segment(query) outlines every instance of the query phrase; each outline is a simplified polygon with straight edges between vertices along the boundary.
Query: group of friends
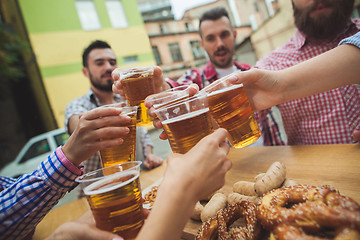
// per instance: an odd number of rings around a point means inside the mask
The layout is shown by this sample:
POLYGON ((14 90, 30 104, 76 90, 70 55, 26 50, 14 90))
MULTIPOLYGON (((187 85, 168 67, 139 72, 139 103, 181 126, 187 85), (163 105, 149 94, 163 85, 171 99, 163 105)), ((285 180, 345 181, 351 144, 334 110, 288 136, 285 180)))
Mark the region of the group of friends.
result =
MULTIPOLYGON (((234 61, 236 32, 232 26, 228 14, 224 9, 216 8, 204 13, 199 22, 200 43, 209 56, 209 62, 201 69, 191 69, 176 81, 163 77, 160 67, 154 69, 154 79, 161 81, 165 88, 169 88, 185 84, 197 84, 196 90, 202 89, 222 77, 235 72, 229 80, 234 84, 244 84, 248 98, 262 131, 264 145, 336 144, 360 142, 360 70, 358 66, 360 62, 360 19, 351 19, 354 0, 292 0, 296 30, 295 34, 288 41, 265 57, 259 60, 254 67, 234 61), (271 110, 272 106, 277 106, 281 114, 287 139, 283 139, 276 121, 271 110)), ((95 170, 86 164, 89 158, 97 158, 92 164, 100 164, 99 158, 94 156, 98 150, 123 143, 122 137, 130 131, 127 127, 108 127, 109 123, 131 121, 128 117, 120 115, 121 110, 113 108, 96 108, 102 105, 122 101, 124 97, 117 67, 115 54, 107 43, 102 41, 96 41, 83 51, 83 73, 90 79, 91 87, 87 95, 75 100, 67 106, 65 125, 70 136, 67 142, 53 153, 31 174, 14 179, 0 176, 0 236, 5 239, 30 239, 37 225, 66 192, 70 191, 77 186, 75 179, 86 171, 95 170), (106 136, 106 140, 98 141, 106 136)), ((232 163, 227 157, 229 146, 226 141, 227 131, 220 128, 201 140, 195 147, 185 154, 171 154, 167 159, 168 165, 153 208, 139 234, 137 239, 179 239, 183 229, 197 201, 209 195, 224 185, 226 172, 231 169, 232 163)), ((78 219, 60 226, 48 239, 123 239, 119 236, 97 229, 90 211, 78 219)), ((152 153, 152 145, 146 150, 146 131, 142 136, 145 155, 143 164, 149 168, 159 166, 163 160, 152 153)), ((155 120, 153 125, 157 128, 162 129, 161 121, 155 120)), ((154 114, 150 104, 146 102, 150 113, 154 114)), ((166 139, 164 131, 159 138, 166 139)))

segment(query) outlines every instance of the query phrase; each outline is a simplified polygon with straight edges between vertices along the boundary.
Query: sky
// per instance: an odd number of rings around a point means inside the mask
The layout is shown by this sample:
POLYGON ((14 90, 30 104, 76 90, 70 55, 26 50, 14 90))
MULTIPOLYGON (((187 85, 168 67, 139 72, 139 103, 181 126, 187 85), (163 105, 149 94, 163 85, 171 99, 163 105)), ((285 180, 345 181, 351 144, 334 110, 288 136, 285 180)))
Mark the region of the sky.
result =
POLYGON ((189 9, 194 7, 212 2, 216 1, 214 0, 170 0, 170 1, 172 4, 172 10, 174 14, 176 20, 181 19, 185 11, 189 9))

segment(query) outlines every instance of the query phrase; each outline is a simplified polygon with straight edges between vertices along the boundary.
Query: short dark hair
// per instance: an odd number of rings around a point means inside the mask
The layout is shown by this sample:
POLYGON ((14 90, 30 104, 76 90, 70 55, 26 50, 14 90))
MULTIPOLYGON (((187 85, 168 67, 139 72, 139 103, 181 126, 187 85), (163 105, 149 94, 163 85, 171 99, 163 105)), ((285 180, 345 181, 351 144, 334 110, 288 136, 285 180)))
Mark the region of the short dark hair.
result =
POLYGON ((203 13, 203 14, 200 19, 199 24, 199 31, 201 36, 201 34, 200 27, 202 22, 206 20, 210 20, 214 21, 219 19, 224 16, 228 18, 230 20, 228 13, 226 9, 222 7, 215 7, 217 8, 213 8, 203 13))
POLYGON ((82 57, 83 62, 83 66, 86 67, 88 66, 88 56, 90 52, 94 49, 99 49, 110 48, 111 50, 111 47, 107 42, 99 40, 96 40, 92 42, 88 47, 84 49, 82 57))

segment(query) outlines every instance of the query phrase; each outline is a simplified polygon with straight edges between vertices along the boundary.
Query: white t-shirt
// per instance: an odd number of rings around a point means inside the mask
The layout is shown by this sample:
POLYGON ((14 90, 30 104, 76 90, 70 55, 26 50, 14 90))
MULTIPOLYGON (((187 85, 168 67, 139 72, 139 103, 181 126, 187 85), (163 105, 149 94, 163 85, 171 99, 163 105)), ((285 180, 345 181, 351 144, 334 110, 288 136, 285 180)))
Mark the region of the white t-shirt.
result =
POLYGON ((235 65, 234 65, 230 67, 225 69, 215 68, 216 72, 217 72, 218 78, 221 78, 230 74, 238 70, 235 65))

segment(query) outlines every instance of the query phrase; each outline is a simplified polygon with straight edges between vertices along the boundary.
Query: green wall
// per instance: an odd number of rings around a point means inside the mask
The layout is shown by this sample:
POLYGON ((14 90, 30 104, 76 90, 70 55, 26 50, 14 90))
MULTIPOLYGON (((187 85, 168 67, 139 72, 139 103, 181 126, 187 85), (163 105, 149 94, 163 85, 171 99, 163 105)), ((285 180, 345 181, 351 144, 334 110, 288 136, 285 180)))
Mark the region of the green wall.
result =
MULTIPOLYGON (((29 33, 40 33, 58 31, 82 30, 80 22, 75 6, 75 0, 19 0, 19 4, 29 33)), ((123 6, 128 20, 129 26, 135 26, 144 25, 140 14, 137 8, 137 4, 135 0, 122 0, 123 6)), ((102 28, 111 28, 110 21, 107 12, 104 0, 94 0, 95 4, 102 28)))

